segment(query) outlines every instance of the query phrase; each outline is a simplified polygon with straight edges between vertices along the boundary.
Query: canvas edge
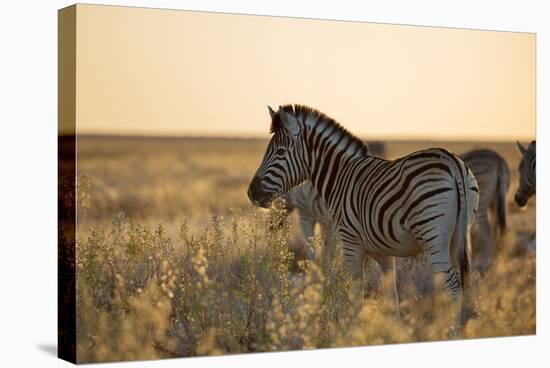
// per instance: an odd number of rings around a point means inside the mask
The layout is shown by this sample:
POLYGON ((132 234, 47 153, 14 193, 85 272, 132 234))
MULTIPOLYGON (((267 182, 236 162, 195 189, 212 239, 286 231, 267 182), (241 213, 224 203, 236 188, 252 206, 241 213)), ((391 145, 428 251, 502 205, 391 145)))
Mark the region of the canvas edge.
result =
POLYGON ((76 9, 75 5, 58 10, 58 317, 58 357, 69 362, 76 364, 76 278, 75 258, 76 234, 76 9))

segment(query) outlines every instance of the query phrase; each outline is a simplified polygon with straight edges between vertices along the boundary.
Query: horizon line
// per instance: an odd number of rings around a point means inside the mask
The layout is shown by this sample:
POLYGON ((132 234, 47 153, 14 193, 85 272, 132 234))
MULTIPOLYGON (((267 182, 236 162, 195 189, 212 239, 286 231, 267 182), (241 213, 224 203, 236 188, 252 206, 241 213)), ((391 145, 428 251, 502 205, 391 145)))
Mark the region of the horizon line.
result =
MULTIPOLYGON (((95 132, 84 132, 75 134, 58 132, 58 138, 70 137, 97 138, 117 138, 152 139, 224 139, 228 140, 233 139, 244 140, 242 139, 259 140, 266 140, 270 139, 271 135, 267 133, 265 135, 255 134, 211 134, 207 133, 175 134, 163 134, 141 133, 131 132, 125 133, 111 132, 113 133, 95 132)), ((372 136, 367 138, 362 135, 353 134, 362 140, 367 142, 382 141, 412 141, 423 142, 428 141, 435 142, 439 141, 448 142, 492 142, 496 143, 501 142, 529 141, 536 140, 536 137, 521 136, 515 137, 492 139, 488 137, 479 137, 460 136, 456 137, 434 136, 421 137, 411 136, 372 136)))

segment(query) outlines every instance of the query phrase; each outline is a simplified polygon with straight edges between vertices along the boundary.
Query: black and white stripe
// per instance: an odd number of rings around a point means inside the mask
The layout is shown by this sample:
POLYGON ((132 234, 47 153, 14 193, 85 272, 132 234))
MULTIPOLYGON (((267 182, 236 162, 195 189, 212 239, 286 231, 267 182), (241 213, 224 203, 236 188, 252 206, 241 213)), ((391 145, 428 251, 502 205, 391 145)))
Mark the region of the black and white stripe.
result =
POLYGON ((472 230, 473 258, 479 260, 478 265, 482 271, 489 267, 495 255, 495 249, 497 238, 506 230, 506 216, 507 210, 506 197, 510 184, 510 173, 509 168, 504 158, 494 151, 487 149, 478 149, 460 155, 460 157, 466 165, 472 172, 477 181, 480 191, 478 209, 474 225, 472 230))
MULTIPOLYGON (((318 193, 313 185, 309 180, 294 188, 282 196, 284 197, 286 208, 290 214, 295 208, 298 214, 301 231, 307 243, 313 235, 314 235, 315 226, 319 224, 321 230, 322 238, 325 240, 333 236, 334 231, 329 210, 324 201, 318 193)), ((385 154, 385 143, 380 141, 368 142, 368 154, 383 158, 385 154)), ((314 258, 314 253, 312 248, 307 244, 307 255, 310 260, 314 258)))
MULTIPOLYGON (((506 230, 506 216, 507 210, 506 195, 510 185, 510 175, 509 168, 504 158, 494 151, 489 149, 478 149, 460 155, 460 157, 476 178, 480 191, 478 209, 474 225, 472 229, 473 241, 473 259, 476 259, 481 270, 488 268, 494 258, 497 238, 506 230)), ((314 234, 315 225, 320 224, 321 233, 331 232, 332 228, 329 210, 311 182, 307 181, 283 195, 288 211, 297 210, 301 229, 306 240, 310 239, 314 234)), ((383 144, 368 143, 369 154, 372 154, 372 146, 383 148, 383 144)), ((307 255, 309 259, 314 259, 314 254, 312 248, 307 246, 307 255)), ((380 157, 382 150, 373 155, 380 157)))
POLYGON ((515 201, 520 207, 524 207, 530 197, 536 194, 536 141, 532 141, 526 149, 521 143, 517 142, 518 149, 522 157, 519 167, 519 186, 515 196, 515 201))
POLYGON ((267 207, 273 199, 309 179, 329 209, 343 247, 344 258, 350 271, 368 254, 381 265, 383 271, 395 272, 394 256, 405 257, 427 252, 433 272, 442 274, 445 289, 461 306, 462 292, 470 261, 469 230, 477 207, 479 190, 475 178, 459 158, 443 149, 430 149, 417 152, 391 162, 368 155, 367 146, 332 119, 316 110, 300 105, 285 105, 276 112, 270 109, 273 136, 268 146, 263 159, 249 187, 248 194, 252 202, 267 207))

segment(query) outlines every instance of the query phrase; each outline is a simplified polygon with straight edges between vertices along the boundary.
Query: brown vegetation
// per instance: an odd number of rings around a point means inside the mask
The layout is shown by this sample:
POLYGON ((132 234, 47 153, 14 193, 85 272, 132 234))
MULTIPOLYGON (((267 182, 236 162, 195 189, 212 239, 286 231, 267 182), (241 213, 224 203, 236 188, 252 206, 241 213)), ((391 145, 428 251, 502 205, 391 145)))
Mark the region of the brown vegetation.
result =
MULTIPOLYGON (((78 140, 78 162, 77 319, 77 360, 87 362, 235 353, 352 346, 448 339, 452 316, 448 315, 444 296, 432 297, 431 279, 423 256, 398 260, 398 276, 401 301, 401 320, 396 319, 391 304, 378 292, 380 275, 375 263, 367 264, 363 286, 368 295, 364 300, 342 265, 341 251, 336 241, 321 245, 317 238, 318 256, 314 264, 296 257, 303 244, 295 219, 287 220, 278 209, 268 211, 250 207, 246 195, 246 187, 263 153, 265 141, 258 140, 117 138, 83 137, 78 140)), ((467 321, 458 338, 535 334, 535 254, 524 247, 535 232, 535 202, 531 202, 526 211, 521 211, 510 201, 509 230, 499 243, 498 257, 486 274, 473 273, 467 293, 467 321)), ((427 146, 442 146, 459 153, 483 144, 390 143, 386 151, 391 158, 427 146)), ((489 145, 509 161, 512 173, 510 199, 517 184, 516 168, 519 157, 511 143, 489 145)))

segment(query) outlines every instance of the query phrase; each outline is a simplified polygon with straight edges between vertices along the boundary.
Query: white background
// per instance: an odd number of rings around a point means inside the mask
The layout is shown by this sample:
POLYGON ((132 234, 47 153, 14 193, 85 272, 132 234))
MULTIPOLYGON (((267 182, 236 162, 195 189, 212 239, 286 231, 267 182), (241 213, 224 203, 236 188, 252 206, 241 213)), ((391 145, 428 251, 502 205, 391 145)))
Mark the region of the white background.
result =
MULTIPOLYGON (((70 365, 55 358, 57 321, 56 275, 57 81, 57 10, 73 3, 55 0, 19 1, 3 1, 0 6, 0 215, 0 366, 46 367, 70 365)), ((150 362, 125 363, 125 366, 146 367, 154 366, 219 367, 274 367, 298 365, 328 367, 343 365, 381 367, 398 365, 434 367, 495 366, 499 367, 548 366, 550 345, 548 294, 550 260, 545 249, 548 231, 544 226, 548 198, 546 164, 549 150, 545 146, 550 108, 550 26, 550 13, 545 6, 546 1, 385 1, 375 4, 346 1, 207 1, 105 1, 110 4, 316 18, 532 32, 537 32, 537 130, 539 165, 537 206, 539 210, 537 232, 537 336, 343 349, 320 350, 313 352, 270 353, 208 358, 179 359, 150 362)))

